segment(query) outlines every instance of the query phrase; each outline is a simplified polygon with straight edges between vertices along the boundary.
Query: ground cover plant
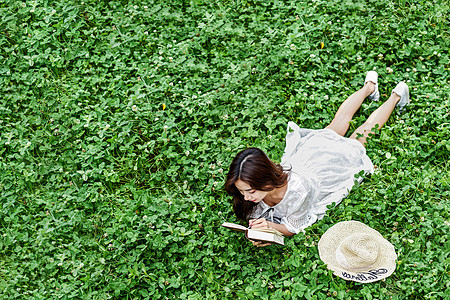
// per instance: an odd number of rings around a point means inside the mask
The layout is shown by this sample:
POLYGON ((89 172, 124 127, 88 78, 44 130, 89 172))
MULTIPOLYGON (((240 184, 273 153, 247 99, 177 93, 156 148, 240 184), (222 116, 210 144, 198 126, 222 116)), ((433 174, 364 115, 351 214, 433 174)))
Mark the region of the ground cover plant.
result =
MULTIPOLYGON (((0 1, 0 294, 7 299, 141 299, 350 299, 441 299, 450 296, 449 189, 449 129, 450 7, 447 1, 340 1, 336 0, 290 1, 271 0, 187 1, 15 1, 0 1), (340 204, 302 234, 286 239, 288 245, 256 248, 238 234, 219 227, 223 221, 237 222, 222 186, 229 162, 238 151, 252 145, 264 149, 275 162, 282 156, 287 121, 293 121, 305 128, 323 128, 332 118, 340 103, 362 84, 366 70, 378 70, 384 100, 399 80, 406 80, 411 89, 412 103, 402 115, 393 114, 383 130, 369 142, 368 153, 377 169, 340 204), (363 285, 335 278, 321 261, 316 247, 321 235, 336 222, 355 219, 375 228, 394 245, 399 258, 395 273, 384 281, 363 285)), ((379 104, 366 101, 351 123, 352 132, 379 104)))

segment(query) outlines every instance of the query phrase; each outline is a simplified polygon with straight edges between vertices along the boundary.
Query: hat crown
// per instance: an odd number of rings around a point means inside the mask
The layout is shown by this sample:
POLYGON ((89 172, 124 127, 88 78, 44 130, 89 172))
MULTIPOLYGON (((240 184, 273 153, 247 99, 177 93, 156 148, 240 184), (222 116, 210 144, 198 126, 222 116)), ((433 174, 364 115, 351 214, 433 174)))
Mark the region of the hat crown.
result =
POLYGON ((362 233, 354 233, 343 239, 336 252, 336 258, 339 264, 340 264, 346 268, 356 270, 361 269, 365 269, 373 265, 377 260, 379 253, 379 245, 377 240, 370 235, 362 233))

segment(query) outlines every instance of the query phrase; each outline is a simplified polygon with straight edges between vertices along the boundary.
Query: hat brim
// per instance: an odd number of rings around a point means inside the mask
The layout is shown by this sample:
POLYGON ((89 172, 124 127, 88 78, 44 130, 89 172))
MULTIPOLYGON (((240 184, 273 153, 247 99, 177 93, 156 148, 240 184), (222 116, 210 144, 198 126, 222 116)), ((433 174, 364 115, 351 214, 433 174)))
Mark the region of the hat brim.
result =
POLYGON ((362 283, 369 283, 384 279, 392 274, 395 270, 397 257, 394 246, 382 236, 379 232, 360 222, 356 221, 345 221, 336 224, 327 230, 322 236, 318 244, 319 255, 322 261, 327 265, 328 269, 334 271, 334 275, 344 279, 362 283), (369 235, 379 244, 379 251, 376 262, 366 269, 350 270, 340 265, 336 258, 336 252, 342 240, 354 233, 361 233, 369 235))

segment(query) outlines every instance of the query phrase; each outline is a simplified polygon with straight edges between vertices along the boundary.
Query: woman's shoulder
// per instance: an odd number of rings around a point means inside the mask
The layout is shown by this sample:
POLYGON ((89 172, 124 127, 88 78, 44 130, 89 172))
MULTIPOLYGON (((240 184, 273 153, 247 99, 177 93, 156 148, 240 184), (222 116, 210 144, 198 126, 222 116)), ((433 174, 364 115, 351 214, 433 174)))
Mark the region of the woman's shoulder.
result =
POLYGON ((306 178, 295 172, 291 171, 290 172, 288 180, 288 186, 286 192, 286 196, 288 196, 291 194, 303 194, 308 192, 308 189, 307 178, 306 178))

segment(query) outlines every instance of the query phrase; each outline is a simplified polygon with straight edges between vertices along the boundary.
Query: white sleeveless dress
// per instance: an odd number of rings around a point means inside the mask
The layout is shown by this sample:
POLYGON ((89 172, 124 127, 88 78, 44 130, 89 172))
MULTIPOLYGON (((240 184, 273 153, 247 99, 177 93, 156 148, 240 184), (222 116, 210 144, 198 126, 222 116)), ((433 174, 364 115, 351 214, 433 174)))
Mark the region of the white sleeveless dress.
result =
POLYGON ((271 207, 262 201, 258 203, 250 218, 265 218, 270 221, 285 225, 289 231, 296 234, 308 227, 323 217, 327 209, 327 205, 334 203, 339 204, 343 198, 347 196, 356 181, 360 182, 364 179, 360 175, 373 173, 373 165, 366 153, 364 146, 356 140, 343 137, 330 129, 313 130, 301 128, 293 122, 289 122, 286 138, 286 148, 281 160, 281 165, 286 169, 291 169, 286 193, 281 202, 271 207))

